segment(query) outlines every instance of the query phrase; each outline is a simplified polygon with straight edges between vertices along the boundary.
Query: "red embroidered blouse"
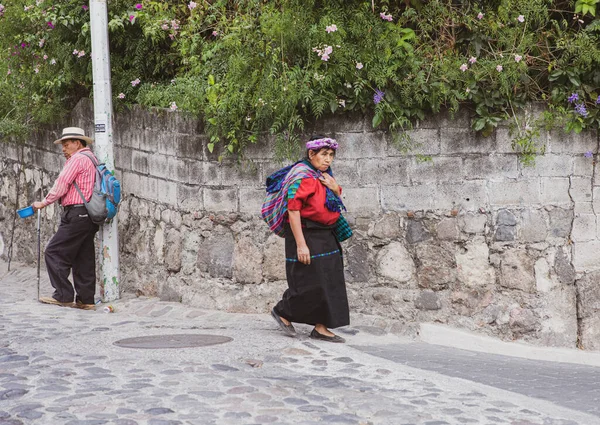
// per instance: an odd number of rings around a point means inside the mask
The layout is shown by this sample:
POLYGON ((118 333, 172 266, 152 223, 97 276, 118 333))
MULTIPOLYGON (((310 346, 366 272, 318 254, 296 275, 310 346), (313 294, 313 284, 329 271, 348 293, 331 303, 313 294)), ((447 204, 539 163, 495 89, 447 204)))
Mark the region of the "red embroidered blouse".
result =
MULTIPOLYGON (((304 178, 299 185, 293 198, 288 199, 288 211, 295 211, 300 210, 300 217, 323 224, 328 225, 333 225, 338 219, 341 213, 329 211, 325 205, 326 199, 326 186, 321 183, 318 179, 312 178, 304 178)), ((342 190, 341 185, 339 189, 341 196, 342 190)))

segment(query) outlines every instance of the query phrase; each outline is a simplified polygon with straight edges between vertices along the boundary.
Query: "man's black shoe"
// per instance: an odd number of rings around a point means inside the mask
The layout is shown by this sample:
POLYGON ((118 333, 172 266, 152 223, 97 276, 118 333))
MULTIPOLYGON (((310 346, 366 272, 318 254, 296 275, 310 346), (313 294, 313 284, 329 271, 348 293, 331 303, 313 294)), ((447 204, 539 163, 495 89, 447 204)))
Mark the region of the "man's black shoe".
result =
POLYGON ((280 327, 287 335, 291 336, 295 336, 296 332, 292 324, 287 325, 282 321, 280 316, 275 312, 274 307, 271 311, 271 314, 274 319, 280 327))
POLYGON ((315 329, 313 329, 310 335, 311 338, 319 340, 337 343, 346 343, 345 339, 337 335, 331 336, 324 335, 320 333, 315 329))

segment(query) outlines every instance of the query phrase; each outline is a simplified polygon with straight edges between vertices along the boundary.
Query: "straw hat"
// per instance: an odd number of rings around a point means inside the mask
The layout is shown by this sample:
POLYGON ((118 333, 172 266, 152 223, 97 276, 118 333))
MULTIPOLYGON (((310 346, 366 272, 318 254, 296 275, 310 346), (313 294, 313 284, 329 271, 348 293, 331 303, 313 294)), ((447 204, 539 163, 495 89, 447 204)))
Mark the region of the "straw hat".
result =
POLYGON ((84 131, 82 128, 74 127, 67 127, 62 130, 62 135, 60 139, 54 141, 54 144, 61 144, 64 140, 73 139, 78 139, 83 141, 87 144, 93 143, 93 139, 86 136, 84 131))

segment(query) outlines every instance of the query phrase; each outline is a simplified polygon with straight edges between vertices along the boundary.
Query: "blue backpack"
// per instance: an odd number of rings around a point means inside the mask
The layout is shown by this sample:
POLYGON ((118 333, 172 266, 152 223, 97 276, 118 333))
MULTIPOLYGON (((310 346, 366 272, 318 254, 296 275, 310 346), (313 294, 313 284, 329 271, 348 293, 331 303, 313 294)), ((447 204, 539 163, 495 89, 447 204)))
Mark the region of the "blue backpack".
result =
POLYGON ((86 207, 89 216, 93 223, 100 225, 110 222, 116 215, 120 201, 120 194, 121 190, 119 180, 107 168, 104 163, 97 163, 94 157, 82 152, 82 154, 91 160, 96 169, 96 173, 94 187, 90 201, 87 202, 76 182, 74 185, 81 197, 86 207))

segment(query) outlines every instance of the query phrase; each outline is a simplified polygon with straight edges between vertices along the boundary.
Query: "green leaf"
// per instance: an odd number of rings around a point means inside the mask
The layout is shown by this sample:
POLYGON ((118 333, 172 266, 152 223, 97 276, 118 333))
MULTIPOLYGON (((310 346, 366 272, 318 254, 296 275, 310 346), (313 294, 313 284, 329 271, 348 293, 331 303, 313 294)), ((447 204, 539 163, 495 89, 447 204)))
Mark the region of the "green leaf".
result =
POLYGON ((373 118, 372 124, 373 128, 374 128, 378 127, 381 123, 383 119, 383 117, 381 113, 376 113, 373 118))
POLYGON ((211 73, 208 77, 208 81, 209 85, 214 86, 215 84, 215 79, 213 75, 211 73))
POLYGON ((210 142, 212 143, 208 143, 207 147, 210 153, 213 153, 214 147, 214 143, 210 142))

